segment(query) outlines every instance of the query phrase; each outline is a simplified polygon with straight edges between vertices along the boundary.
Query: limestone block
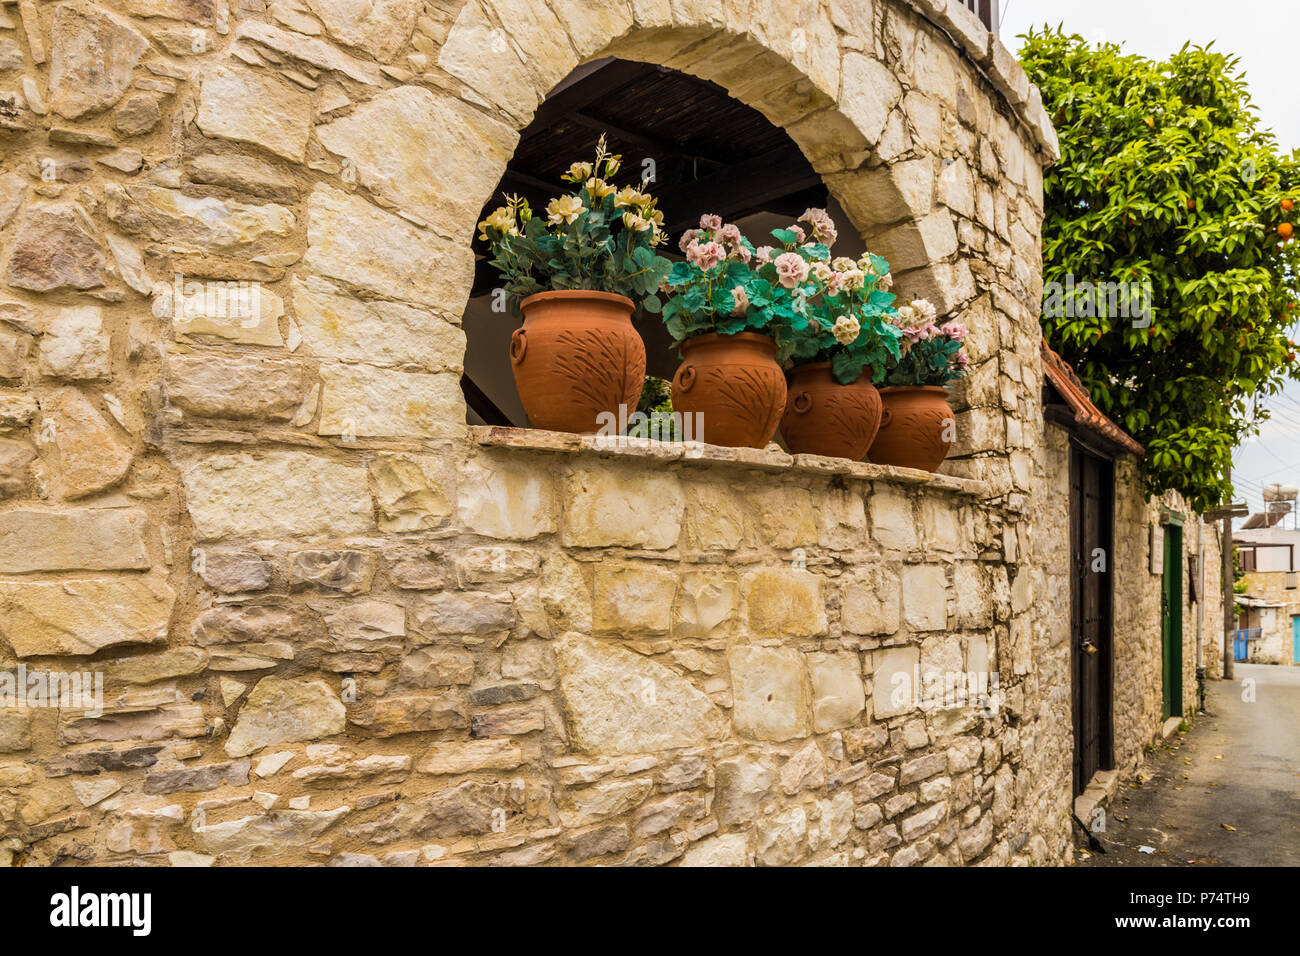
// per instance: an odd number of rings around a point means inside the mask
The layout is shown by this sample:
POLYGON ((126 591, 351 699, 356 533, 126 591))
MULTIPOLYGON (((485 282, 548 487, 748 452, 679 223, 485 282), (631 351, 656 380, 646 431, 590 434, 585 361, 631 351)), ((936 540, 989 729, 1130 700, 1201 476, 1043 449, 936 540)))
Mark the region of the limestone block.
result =
POLYGON ((166 386, 169 401, 188 414, 201 417, 232 419, 268 419, 274 421, 287 421, 293 418, 306 399, 311 382, 304 367, 297 362, 250 357, 231 357, 206 353, 168 354, 166 365, 166 386))
POLYGON ((794 807, 772 816, 761 818, 755 826, 757 848, 756 857, 760 866, 788 866, 796 862, 805 851, 808 834, 807 813, 802 807, 794 807))
POLYGON ((483 639, 503 634, 515 625, 517 616, 509 596, 475 592, 445 591, 431 596, 422 596, 409 605, 411 629, 420 639, 416 643, 450 642, 454 639, 478 638, 483 639))
POLYGON ((312 123, 312 103, 309 93, 271 75, 242 68, 223 67, 203 76, 200 87, 196 123, 205 135, 254 144, 297 163, 306 159, 306 145, 312 123))
POLYGON ((456 775, 484 770, 512 770, 523 764, 523 752, 518 744, 508 739, 489 739, 464 742, 449 741, 437 744, 417 762, 415 768, 418 772, 436 775, 456 775))
POLYGON ((595 568, 593 592, 593 628, 598 633, 607 633, 628 637, 667 633, 677 587, 677 575, 674 571, 651 565, 633 565, 613 566, 602 564, 595 568))
POLYGON ((903 571, 903 601, 905 621, 910 628, 916 631, 942 630, 948 627, 946 574, 944 568, 938 565, 907 565, 903 571))
POLYGON ((842 59, 842 79, 839 97, 840 109, 854 124, 870 145, 879 139, 891 111, 901 97, 901 88, 898 81, 888 67, 872 57, 850 51, 842 59))
POLYGON ((287 680, 275 677, 265 677, 259 681, 241 707, 235 726, 224 746, 225 752, 232 757, 247 756, 271 744, 319 739, 344 732, 345 726, 345 708, 335 692, 322 681, 287 680))
POLYGON ((422 8, 418 0, 308 0, 308 6, 324 23, 331 36, 345 44, 365 51, 381 62, 391 61, 401 52, 411 37, 417 17, 422 8))
POLYGON ((754 817, 762 800, 778 782, 778 772, 763 758, 742 754, 736 757, 717 761, 714 811, 720 823, 724 825, 742 824, 747 825, 754 817))
MULTIPOLYGON (((494 24, 478 0, 469 0, 462 7, 439 53, 438 66, 452 76, 463 82, 513 118, 517 126, 526 125, 542 96, 552 87, 537 88, 532 74, 510 43, 507 35, 494 24)), ((555 77, 552 86, 567 73, 567 69, 555 77)))
POLYGON ((927 157, 880 166, 873 170, 860 170, 828 177, 828 184, 855 224, 865 228, 873 224, 885 224, 923 218, 931 212, 934 192, 933 159, 927 157))
POLYGON ((881 485, 875 485, 868 501, 872 527, 872 536, 882 549, 905 551, 918 547, 919 543, 911 498, 897 491, 881 485))
POLYGON ((823 733, 853 725, 865 709, 865 696, 860 663, 855 653, 812 653, 805 656, 811 680, 812 690, 813 728, 816 733, 823 733))
POLYGON ((139 643, 157 643, 165 640, 175 595, 161 575, 133 575, 107 578, 88 578, 52 581, 0 582, 0 634, 19 657, 54 655, 90 655, 108 647, 139 643))
POLYGON ((872 250, 890 262, 892 272, 899 273, 918 268, 943 260, 957 252, 958 244, 956 229, 950 212, 945 209, 939 209, 911 223, 895 227, 872 239, 872 250))
POLYGON ((572 746, 585 753, 614 755, 652 752, 700 745, 724 735, 724 718, 707 696, 672 670, 631 651, 572 633, 565 635, 556 645, 561 690, 569 720, 572 746))
POLYGON ((87 496, 116 484, 126 475, 133 459, 131 446, 118 427, 112 423, 78 389, 67 388, 56 391, 41 401, 43 431, 52 430, 53 460, 59 491, 64 498, 73 499, 87 496))
POLYGON ((143 536, 147 525, 147 513, 137 508, 80 508, 64 511, 17 509, 0 514, 0 573, 19 573, 70 570, 144 570, 150 566, 143 536))
POLYGON ((358 534, 372 527, 372 506, 365 469, 298 451, 269 451, 255 454, 243 453, 214 455, 190 461, 181 466, 188 508, 199 541, 229 537, 271 537, 358 534))
POLYGON ((732 718, 737 734, 759 740, 782 741, 804 736, 809 732, 808 695, 801 658, 798 652, 791 649, 739 646, 731 649, 728 654, 734 703, 732 718))
POLYGON ((7 439, 0 439, 0 497, 19 497, 25 495, 30 483, 30 466, 36 457, 36 449, 26 441, 7 439))
POLYGON ((130 86, 134 69, 148 45, 147 40, 126 20, 83 0, 71 0, 55 7, 50 36, 50 109, 71 120, 106 109, 116 103, 130 86))
POLYGON ((457 484, 457 523, 470 533, 504 539, 527 540, 555 532, 558 527, 558 499, 551 471, 530 459, 498 454, 480 454, 469 459, 461 470, 457 484))
POLYGON ((618 546, 662 550, 674 547, 678 542, 685 497, 675 476, 638 471, 636 469, 576 468, 566 482, 564 520, 562 539, 566 545, 580 547, 618 546))
POLYGON ((711 482, 689 482, 685 484, 686 502, 683 524, 687 543, 690 548, 703 551, 722 550, 733 550, 741 546, 745 533, 745 514, 740 497, 731 487, 711 482))
POLYGON ((284 206, 270 203, 255 205, 212 197, 192 197, 170 188, 142 184, 125 186, 111 182, 105 186, 105 209, 109 218, 125 232, 168 243, 192 243, 219 253, 241 252, 263 239, 287 237, 297 224, 294 214, 284 206))
POLYGON ((110 336, 104 327, 102 310, 95 306, 77 306, 58 310, 50 320, 40 344, 39 365, 42 374, 53 377, 76 380, 105 379, 110 375, 110 336))
POLYGON ((87 290, 103 286, 106 275, 107 258, 89 217, 80 206, 62 204, 29 208, 22 218, 8 260, 6 280, 13 287, 39 292, 61 289, 87 290))
POLYGON ((789 550, 813 545, 818 540, 818 526, 810 492, 803 488, 776 486, 763 487, 747 492, 745 497, 753 509, 756 523, 767 543, 780 550, 789 550))
POLYGON ((684 867, 738 867, 748 865, 747 835, 743 833, 734 833, 715 836, 700 841, 692 846, 683 857, 680 865, 684 867))
POLYGON ((488 202, 517 143, 518 133, 506 124, 450 95, 435 93, 423 87, 405 86, 383 92, 345 117, 317 128, 317 136, 326 148, 354 164, 358 181, 380 198, 426 222, 447 235, 467 243, 483 206, 488 202))
POLYGON ((872 651, 873 667, 873 711, 875 718, 879 720, 910 712, 915 709, 921 690, 917 685, 920 662, 919 648, 912 646, 898 646, 872 651))
POLYGON ((369 465, 370 481, 377 507, 379 529, 388 532, 406 532, 438 527, 452 512, 452 496, 443 463, 439 458, 400 453, 378 455, 369 465))
POLYGON ((350 716, 350 722, 364 728, 371 735, 382 738, 410 733, 436 731, 467 726, 467 718, 460 700, 454 696, 432 695, 407 695, 369 700, 354 708, 350 716))
POLYGON ((432 374, 396 371, 372 366, 335 364, 321 367, 320 373, 323 386, 318 434, 348 437, 403 437, 436 438, 454 437, 464 431, 465 411, 459 376, 449 373, 432 374))
POLYGON ((686 573, 681 576, 673 612, 672 630, 675 637, 684 638, 706 639, 724 631, 734 619, 739 603, 739 587, 736 581, 721 573, 704 571, 686 573))
POLYGON ((954 584, 957 624, 960 628, 979 629, 991 627, 993 623, 993 589, 986 570, 979 564, 964 563, 954 566, 954 584))
POLYGON ((308 251, 304 263, 318 274, 347 282, 386 296, 442 310, 445 314, 461 315, 472 283, 473 257, 468 245, 421 229, 396 216, 376 208, 357 195, 352 195, 318 185, 309 199, 308 251))
POLYGON ((755 636, 789 638, 816 636, 826 633, 828 627, 822 590, 822 577, 806 571, 782 568, 759 570, 746 574, 742 582, 749 632, 755 636))
POLYGON ((310 276, 304 280, 295 277, 292 282, 294 308, 305 347, 303 353, 327 359, 384 366, 415 365, 430 371, 462 371, 466 345, 465 332, 437 314, 402 304, 380 300, 362 301, 343 292, 329 282, 310 276))
POLYGON ((841 601, 841 624, 846 633, 861 635, 892 635, 899 630, 901 606, 901 580, 897 569, 888 565, 876 565, 858 569, 844 579, 841 601))

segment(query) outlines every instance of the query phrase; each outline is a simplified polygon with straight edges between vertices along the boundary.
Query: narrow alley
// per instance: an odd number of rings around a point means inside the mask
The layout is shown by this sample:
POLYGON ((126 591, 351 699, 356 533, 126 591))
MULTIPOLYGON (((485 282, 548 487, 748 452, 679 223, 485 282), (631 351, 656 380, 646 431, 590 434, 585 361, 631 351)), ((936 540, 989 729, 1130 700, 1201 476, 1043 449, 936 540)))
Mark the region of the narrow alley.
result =
POLYGON ((1120 792, 1108 810, 1105 833, 1098 834, 1107 853, 1080 857, 1081 866, 1300 866, 1300 845, 1282 835, 1300 833, 1300 668, 1237 663, 1234 681, 1211 680, 1207 686, 1207 710, 1187 733, 1177 734, 1148 757, 1141 781, 1120 792))

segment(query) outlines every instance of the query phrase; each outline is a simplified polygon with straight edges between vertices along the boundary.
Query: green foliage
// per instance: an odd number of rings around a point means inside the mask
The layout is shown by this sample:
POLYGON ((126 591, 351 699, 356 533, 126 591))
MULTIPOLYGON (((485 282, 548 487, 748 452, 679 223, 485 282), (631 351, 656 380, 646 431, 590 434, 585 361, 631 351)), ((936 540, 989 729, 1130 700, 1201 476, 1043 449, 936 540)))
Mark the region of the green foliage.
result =
POLYGON ((1048 342, 1070 362, 1100 408, 1147 447, 1147 486, 1152 493, 1176 488, 1200 511, 1231 497, 1227 476, 1233 450, 1267 415, 1259 401, 1300 376, 1288 332, 1294 318, 1300 246, 1285 239, 1298 215, 1283 204, 1300 192, 1300 153, 1280 154, 1271 132, 1261 129, 1236 58, 1188 45, 1164 63, 1124 54, 1113 44, 1091 46, 1082 38, 1047 29, 1027 34, 1020 57, 1060 136, 1062 161, 1045 172, 1044 277, 1046 283, 1149 283, 1149 317, 1123 316, 1122 301, 1096 295, 1096 287, 1077 288, 1065 307, 1043 317, 1048 342))
POLYGON ((769 336, 777 342, 779 361, 793 348, 793 332, 807 323, 808 316, 798 308, 797 292, 760 275, 754 267, 755 247, 734 225, 723 225, 719 217, 706 214, 701 219, 701 229, 686 231, 680 244, 688 259, 674 263, 663 283, 669 297, 661 314, 670 335, 679 346, 687 339, 710 333, 727 335, 750 331, 769 336))
POLYGON ((902 342, 902 357, 888 369, 885 381, 888 386, 935 386, 944 387, 965 375, 968 367, 968 357, 961 349, 967 334, 966 327, 955 321, 939 326, 936 322, 936 308, 923 298, 895 310, 893 321, 899 326, 902 342))
POLYGON ((706 333, 733 334, 747 330, 771 336, 777 343, 777 361, 799 365, 830 361, 835 377, 847 385, 870 367, 878 381, 900 356, 900 331, 891 324, 893 296, 879 287, 889 283, 887 261, 867 254, 860 261, 831 257, 830 248, 836 237, 835 226, 824 210, 808 209, 798 222, 809 224, 811 236, 798 224, 771 232, 781 249, 765 246, 757 250, 735 225, 724 225, 718 215, 702 215, 699 229, 688 231, 681 240, 687 261, 676 263, 664 283, 672 294, 662 313, 670 333, 677 342, 706 333))
POLYGON ((479 224, 480 236, 491 245, 492 265, 501 275, 514 313, 519 315, 518 303, 534 293, 556 290, 595 290, 625 295, 646 312, 657 313, 660 305, 656 292, 671 262, 654 251, 666 238, 661 230, 663 215, 642 186, 618 188, 612 182, 620 167, 621 157, 608 154, 603 136, 594 162, 573 163, 564 180, 582 186, 549 202, 545 218, 535 217, 526 201, 514 196, 479 224))

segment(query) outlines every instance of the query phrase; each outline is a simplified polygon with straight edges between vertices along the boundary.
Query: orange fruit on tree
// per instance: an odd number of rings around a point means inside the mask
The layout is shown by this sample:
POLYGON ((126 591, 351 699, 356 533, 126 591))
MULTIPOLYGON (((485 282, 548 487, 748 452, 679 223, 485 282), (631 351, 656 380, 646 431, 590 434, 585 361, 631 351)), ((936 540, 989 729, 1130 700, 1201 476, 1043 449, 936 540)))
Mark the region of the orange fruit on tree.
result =
POLYGON ((1292 224, 1284 222, 1277 225, 1277 233, 1284 239, 1290 239, 1294 230, 1292 224))
POLYGON ((1195 207, 1195 201, 1190 198, 1186 200, 1186 208, 1189 210, 1193 210, 1195 207))
POLYGON ((1291 212, 1294 208, 1294 202, 1291 198, 1286 198, 1281 201, 1281 207, 1284 211, 1291 212))

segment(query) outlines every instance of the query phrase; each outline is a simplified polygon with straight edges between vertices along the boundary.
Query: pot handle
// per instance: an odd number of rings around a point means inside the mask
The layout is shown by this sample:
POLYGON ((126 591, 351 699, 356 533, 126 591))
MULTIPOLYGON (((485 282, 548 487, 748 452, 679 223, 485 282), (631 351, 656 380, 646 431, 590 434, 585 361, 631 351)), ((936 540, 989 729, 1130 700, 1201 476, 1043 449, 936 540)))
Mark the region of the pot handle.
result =
POLYGON ((515 330, 511 337, 510 356, 513 365, 520 365, 523 361, 526 353, 527 343, 525 330, 522 327, 515 330))
POLYGON ((885 406, 882 410, 880 424, 881 428, 887 427, 890 423, 892 419, 892 410, 885 406))
POLYGON ((812 397, 807 391, 803 391, 794 397, 791 406, 794 411, 799 414, 805 414, 810 411, 813 405, 812 397))
POLYGON ((684 364, 679 370, 676 377, 678 387, 682 393, 689 392, 695 383, 697 375, 694 366, 684 364))

